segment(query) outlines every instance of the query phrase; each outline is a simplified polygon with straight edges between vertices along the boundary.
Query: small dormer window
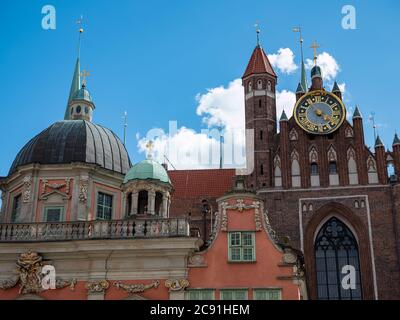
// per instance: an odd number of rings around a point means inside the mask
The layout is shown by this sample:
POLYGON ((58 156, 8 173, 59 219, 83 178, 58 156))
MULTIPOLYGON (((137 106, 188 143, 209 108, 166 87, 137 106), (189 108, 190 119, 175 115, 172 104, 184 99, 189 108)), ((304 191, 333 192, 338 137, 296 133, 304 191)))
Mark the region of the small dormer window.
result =
POLYGON ((89 109, 86 105, 85 109, 85 113, 88 114, 89 113, 89 109))
POLYGON ((262 89, 262 81, 259 79, 257 82, 257 89, 262 89))
POLYGON ((271 81, 268 81, 267 88, 268 91, 272 91, 272 86, 271 81))
POLYGON ((81 112, 81 106, 77 106, 76 111, 76 113, 80 114, 81 112))
POLYGON ((252 90, 252 85, 251 80, 248 85, 248 91, 251 92, 252 90))

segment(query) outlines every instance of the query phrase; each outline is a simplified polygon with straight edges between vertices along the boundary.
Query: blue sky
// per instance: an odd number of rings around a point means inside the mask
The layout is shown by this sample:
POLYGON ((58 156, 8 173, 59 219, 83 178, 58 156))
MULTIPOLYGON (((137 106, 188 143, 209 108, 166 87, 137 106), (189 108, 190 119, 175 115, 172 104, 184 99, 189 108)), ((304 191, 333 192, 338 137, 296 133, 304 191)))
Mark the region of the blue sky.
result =
MULTIPOLYGON (((137 134, 143 137, 150 128, 168 128, 168 120, 176 120, 178 125, 198 131, 206 126, 207 111, 200 115, 195 112, 199 106, 196 94, 207 94, 207 90, 221 86, 228 87, 230 82, 241 77, 255 44, 254 24, 257 19, 262 27, 261 42, 267 54, 276 54, 280 48, 290 48, 295 55, 294 63, 299 64, 298 36, 292 32, 292 26, 301 25, 304 33, 306 58, 312 58, 311 42, 316 40, 322 45, 320 52, 327 52, 341 67, 335 78, 346 86, 345 101, 349 110, 358 104, 364 117, 367 144, 373 144, 373 132, 367 120, 369 112, 375 111, 379 134, 386 145, 391 145, 400 114, 397 94, 399 85, 398 78, 400 65, 398 60, 400 25, 399 21, 400 5, 398 1, 238 1, 233 0, 107 1, 103 0, 59 1, 8 1, 1 2, 0 21, 0 62, 1 78, 0 133, 1 139, 0 176, 5 176, 17 152, 31 138, 54 122, 63 118, 76 56, 77 36, 76 21, 82 13, 85 21, 85 32, 82 45, 81 63, 83 68, 91 71, 88 87, 96 104, 94 122, 106 126, 122 137, 122 115, 125 109, 129 114, 128 140, 127 147, 134 163, 145 156, 138 152, 137 134), (341 9, 346 3, 356 7, 357 30, 344 30, 341 26, 341 9), (56 8, 57 30, 43 30, 41 8, 49 3, 56 8)), ((278 90, 294 91, 299 79, 298 70, 288 74, 278 70, 279 79, 278 90)))

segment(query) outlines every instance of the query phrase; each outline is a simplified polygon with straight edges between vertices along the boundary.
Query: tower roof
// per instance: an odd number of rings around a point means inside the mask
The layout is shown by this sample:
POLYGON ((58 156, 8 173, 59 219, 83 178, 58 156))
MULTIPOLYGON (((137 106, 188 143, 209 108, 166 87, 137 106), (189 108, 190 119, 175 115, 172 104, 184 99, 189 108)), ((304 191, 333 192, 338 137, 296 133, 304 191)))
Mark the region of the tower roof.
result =
POLYGON ((281 115, 280 120, 281 121, 288 121, 287 115, 286 114, 284 110, 283 111, 281 115))
POLYGON ((157 162, 151 159, 147 159, 138 163, 131 167, 127 174, 125 175, 124 182, 125 183, 132 180, 157 180, 162 182, 171 184, 171 181, 169 177, 167 172, 163 166, 157 162))
POLYGON ((266 73, 271 75, 276 78, 277 76, 272 67, 271 63, 270 63, 268 58, 261 46, 257 45, 254 50, 252 54, 244 74, 242 78, 244 78, 252 74, 259 74, 266 73))
POLYGON ((332 91, 333 93, 336 92, 341 92, 341 91, 336 81, 335 80, 332 91))
POLYGON ((322 78, 322 74, 321 69, 318 65, 315 65, 311 70, 311 78, 318 77, 322 78))
POLYGON ((79 56, 76 61, 73 77, 70 90, 67 106, 65 113, 64 119, 67 120, 69 119, 69 110, 68 105, 74 98, 81 88, 80 73, 80 61, 79 56))
POLYGON ((296 93, 305 93, 305 89, 303 87, 301 83, 299 83, 296 90, 296 93))
POLYGON ((378 147, 382 147, 384 146, 379 136, 380 135, 378 135, 375 142, 375 148, 378 147))
POLYGON ((397 132, 394 137, 393 144, 392 143, 393 147, 395 145, 400 145, 400 140, 397 134, 397 132))
POLYGON ((356 118, 360 118, 362 117, 360 112, 358 108, 358 106, 356 106, 356 107, 353 114, 353 119, 356 118))

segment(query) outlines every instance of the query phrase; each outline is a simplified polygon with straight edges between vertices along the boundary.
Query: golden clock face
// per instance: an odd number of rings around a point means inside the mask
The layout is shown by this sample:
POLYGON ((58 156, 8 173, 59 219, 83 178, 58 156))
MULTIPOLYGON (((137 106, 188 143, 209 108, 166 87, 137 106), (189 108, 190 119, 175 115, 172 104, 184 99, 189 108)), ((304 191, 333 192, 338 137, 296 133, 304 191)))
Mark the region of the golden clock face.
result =
POLYGON ((346 110, 341 100, 333 94, 322 90, 313 91, 306 94, 297 101, 294 110, 294 117, 298 125, 307 132, 313 134, 330 134, 338 129, 346 118, 346 110))

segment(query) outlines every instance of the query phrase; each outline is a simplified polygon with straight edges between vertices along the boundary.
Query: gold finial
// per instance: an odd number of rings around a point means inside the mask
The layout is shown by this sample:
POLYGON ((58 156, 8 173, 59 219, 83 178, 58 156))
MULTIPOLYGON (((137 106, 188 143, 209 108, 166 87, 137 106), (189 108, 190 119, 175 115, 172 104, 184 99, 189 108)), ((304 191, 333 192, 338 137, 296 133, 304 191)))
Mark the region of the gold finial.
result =
POLYGON ((320 46, 315 40, 314 43, 309 47, 314 49, 314 63, 316 66, 317 62, 317 49, 321 47, 320 46))
POLYGON ((90 76, 90 71, 84 70, 81 73, 80 71, 80 76, 82 79, 82 85, 86 86, 88 76, 89 78, 90 76))
POLYGON ((259 35, 261 31, 260 24, 259 26, 259 21, 255 21, 257 22, 254 24, 255 29, 256 27, 257 41, 257 46, 259 46, 259 35))
POLYGON ((152 159, 152 155, 154 146, 154 142, 151 140, 149 140, 146 145, 147 151, 147 159, 152 159))

